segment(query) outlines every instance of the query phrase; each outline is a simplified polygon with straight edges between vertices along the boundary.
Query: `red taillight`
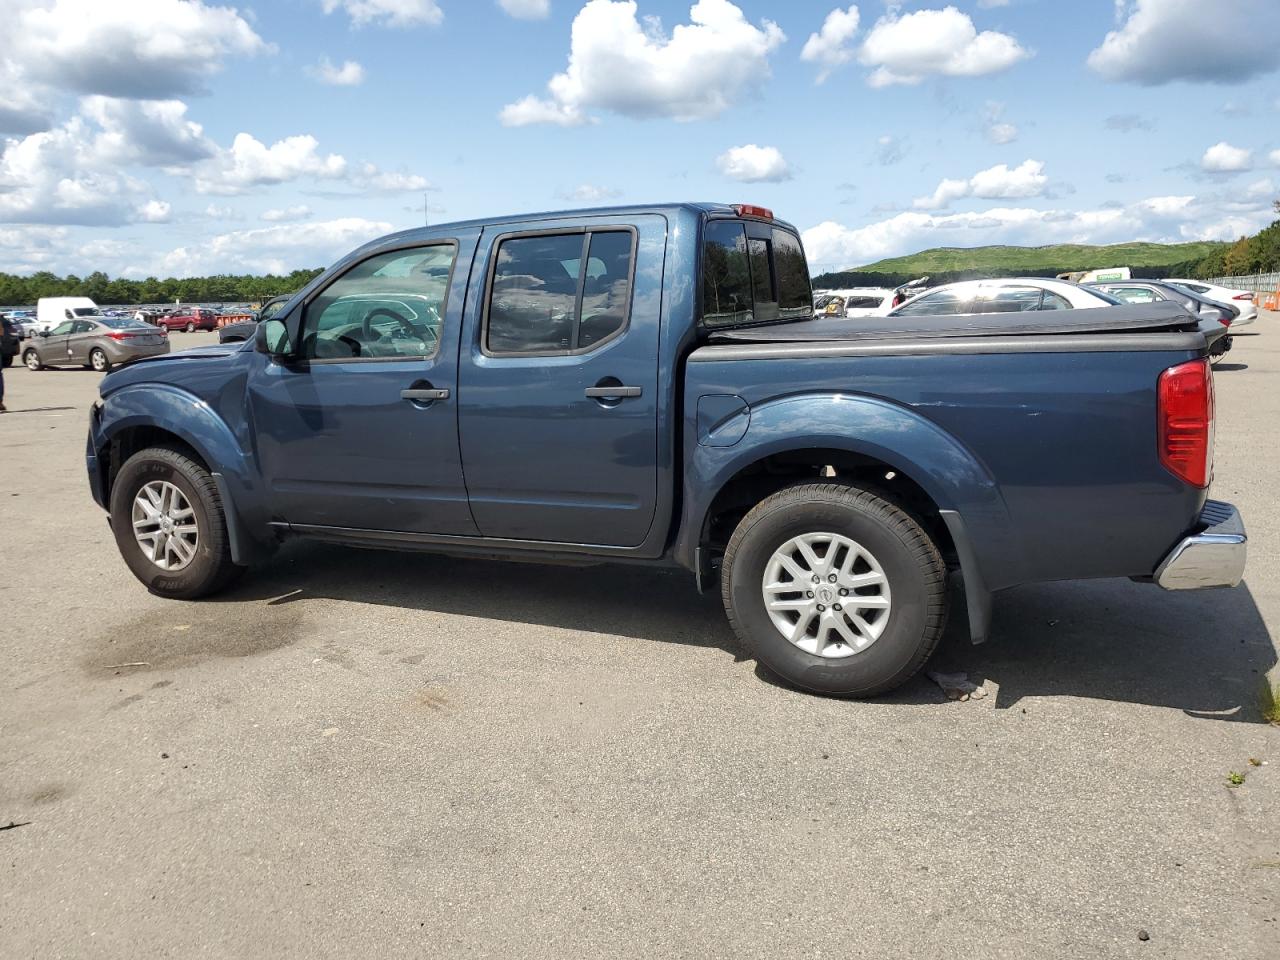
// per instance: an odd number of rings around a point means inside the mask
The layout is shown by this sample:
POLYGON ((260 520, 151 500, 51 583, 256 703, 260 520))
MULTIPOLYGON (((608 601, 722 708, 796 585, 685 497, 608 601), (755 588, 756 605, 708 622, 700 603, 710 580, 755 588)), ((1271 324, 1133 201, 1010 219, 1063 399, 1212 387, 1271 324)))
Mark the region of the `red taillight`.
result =
POLYGON ((1234 296, 1233 299, 1239 301, 1252 301, 1254 297, 1253 293, 1249 293, 1245 292, 1234 296))
POLYGON ((1230 327, 1232 322, 1232 318, 1220 316, 1219 321, 1224 327, 1230 327))
POLYGON ((107 337, 116 341, 122 341, 132 336, 132 334, 121 332, 111 332, 106 334, 107 337))
POLYGON ((1159 376, 1158 389, 1159 455, 1164 466, 1187 483, 1199 487, 1208 487, 1212 465, 1214 422, 1214 398, 1212 372, 1207 358, 1188 362, 1167 369, 1159 376))
POLYGON ((737 204, 734 208, 738 216, 743 217, 752 217, 772 221, 773 217, 772 211, 761 206, 744 204, 737 204))

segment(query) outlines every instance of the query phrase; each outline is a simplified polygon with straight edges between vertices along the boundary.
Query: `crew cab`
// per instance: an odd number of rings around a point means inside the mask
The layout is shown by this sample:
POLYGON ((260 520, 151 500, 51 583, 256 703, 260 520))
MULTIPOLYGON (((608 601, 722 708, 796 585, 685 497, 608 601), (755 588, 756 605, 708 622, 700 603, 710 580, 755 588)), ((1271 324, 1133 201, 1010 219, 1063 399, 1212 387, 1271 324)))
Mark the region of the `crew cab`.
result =
POLYGON ((702 586, 716 582, 739 639, 770 670, 808 691, 866 697, 900 685, 928 660, 947 620, 948 574, 962 577, 972 639, 987 637, 994 593, 1030 581, 1126 576, 1176 590, 1238 584, 1247 547, 1242 519, 1231 505, 1206 499, 1212 471, 1213 377, 1196 321, 1175 304, 940 317, 814 318, 808 268, 797 230, 758 206, 679 204, 538 214, 424 227, 387 236, 351 253, 299 292, 246 343, 202 348, 138 362, 104 377, 86 445, 89 483, 129 568, 155 595, 192 600, 223 588, 290 536, 347 544, 559 561, 678 565, 702 586))

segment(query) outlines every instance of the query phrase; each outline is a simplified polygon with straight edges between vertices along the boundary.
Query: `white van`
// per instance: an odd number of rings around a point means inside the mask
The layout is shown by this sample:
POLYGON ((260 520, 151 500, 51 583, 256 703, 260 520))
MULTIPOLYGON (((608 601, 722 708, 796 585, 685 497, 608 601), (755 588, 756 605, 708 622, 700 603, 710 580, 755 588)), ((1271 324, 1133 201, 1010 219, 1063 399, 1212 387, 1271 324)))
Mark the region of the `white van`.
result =
POLYGON ((57 326, 67 320, 72 320, 82 317, 98 316, 100 312, 93 300, 87 297, 50 297, 38 299, 36 320, 30 328, 32 332, 50 331, 57 326))

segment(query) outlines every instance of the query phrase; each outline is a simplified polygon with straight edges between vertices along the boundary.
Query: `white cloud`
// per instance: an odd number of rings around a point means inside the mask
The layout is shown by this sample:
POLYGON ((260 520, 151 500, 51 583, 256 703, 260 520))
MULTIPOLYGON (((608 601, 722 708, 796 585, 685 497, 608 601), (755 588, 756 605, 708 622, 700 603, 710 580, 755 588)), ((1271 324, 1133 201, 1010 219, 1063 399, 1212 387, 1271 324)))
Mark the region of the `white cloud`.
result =
POLYGON ((297 222, 311 217, 313 211, 306 205, 297 205, 284 208, 273 208, 263 211, 258 218, 265 222, 280 223, 297 222))
POLYGON ((23 135, 46 130, 54 124, 54 117, 48 106, 47 92, 29 81, 23 68, 13 61, 4 59, 0 52, 0 134, 14 134, 23 135))
POLYGON ((393 193, 423 191, 431 188, 431 182, 422 176, 400 172, 380 170, 376 165, 367 162, 362 164, 352 179, 355 186, 362 190, 384 193, 393 193))
POLYGON ((32 80, 62 90, 119 97, 159 99, 201 91, 207 79, 222 68, 222 61, 229 56, 251 56, 273 50, 234 8, 207 6, 199 0, 149 0, 145 3, 110 2, 106 0, 58 0, 50 6, 30 7, 10 15, 2 57, 19 65, 32 80))
POLYGON ((1223 140, 1207 149, 1201 158, 1201 168, 1207 172, 1214 173, 1232 173, 1246 171, 1252 169, 1253 163, 1253 155, 1251 150, 1233 146, 1223 140))
POLYGON ((356 26, 374 24, 389 27, 435 26, 441 23, 445 15, 436 0, 321 0, 324 13, 329 14, 340 8, 344 9, 356 26))
POLYGON ((100 126, 102 131, 94 138, 93 151, 101 161, 116 164, 138 164, 150 166, 181 165, 208 157, 216 153, 216 146, 204 136, 202 126, 186 118, 187 105, 180 100, 133 100, 89 95, 81 100, 80 113, 100 126))
POLYGON ((229 195, 242 193, 256 186, 281 183, 304 177, 323 179, 340 179, 347 173, 347 161, 340 154, 320 154, 318 141, 311 135, 290 136, 276 142, 269 147, 248 133, 241 132, 235 137, 230 148, 218 150, 217 155, 194 166, 192 170, 197 192, 229 195))
POLYGON ((561 199, 576 203, 593 204, 598 204, 608 200, 616 199, 622 192, 616 189, 589 184, 582 184, 570 190, 557 194, 561 199))
POLYGON ((316 66, 308 68, 308 73, 322 83, 337 86, 357 86, 365 80, 365 71, 361 64, 353 60, 346 60, 340 65, 333 64, 328 57, 322 57, 316 66))
POLYGON ((58 127, 8 141, 0 155, 0 222, 97 225, 113 226, 153 217, 158 208, 152 205, 147 185, 125 174, 95 153, 92 128, 80 117, 74 117, 58 127))
POLYGON ((309 224, 304 230, 286 224, 223 233, 196 245, 179 247, 162 256, 158 264, 149 265, 146 269, 159 275, 196 276, 218 273, 287 273, 297 269, 329 264, 358 245, 391 231, 393 224, 359 218, 346 218, 309 224))
POLYGON ((137 219, 142 222, 151 223, 168 223, 171 216, 171 205, 168 201, 156 200, 151 200, 140 206, 137 210, 137 219))
POLYGON ((1016 125, 1004 119, 1006 107, 1004 103, 996 101, 988 101, 986 105, 985 118, 985 135, 993 144, 1004 145, 1010 143, 1017 139, 1019 131, 1016 125))
POLYGON ((895 6, 872 27, 859 52, 860 63, 875 68, 868 78, 868 83, 875 88, 895 84, 917 84, 928 76, 936 74, 959 77, 984 75, 1004 70, 1033 55, 1012 36, 994 31, 977 32, 971 18, 952 5, 940 10, 922 10, 900 16, 895 6))
POLYGON ((1123 20, 1088 57, 1088 65, 1107 80, 1152 86, 1176 81, 1236 83, 1276 70, 1280 63, 1276 55, 1276 40, 1280 35, 1280 4, 1273 0, 1135 0, 1130 4, 1117 4, 1117 12, 1123 20))
POLYGON ((509 15, 518 19, 546 19, 550 13, 550 0, 498 0, 499 6, 509 15))
POLYGON ((791 179, 792 173, 790 166, 777 148, 769 146, 762 147, 755 144, 747 144, 733 147, 717 157, 716 164, 720 172, 728 178, 747 183, 766 182, 779 182, 791 179))
POLYGON ((527 96, 504 107, 499 116, 505 126, 520 126, 537 123, 572 125, 588 122, 590 109, 603 109, 634 118, 666 117, 684 121, 717 117, 734 104, 759 90, 770 74, 768 55, 786 39, 779 26, 765 19, 758 28, 746 20, 741 10, 727 0, 699 0, 690 9, 690 24, 677 25, 668 36, 656 18, 638 19, 636 0, 588 0, 573 21, 568 68, 548 81, 548 97, 527 96))
POLYGON ((819 31, 810 35, 801 52, 802 61, 820 63, 823 68, 817 79, 817 83, 823 83, 833 70, 853 59, 855 52, 851 42, 858 30, 860 19, 859 11, 856 5, 851 5, 846 9, 836 8, 827 15, 819 31))
POLYGON ((1029 159, 1012 169, 1005 164, 999 164, 978 172, 968 179, 943 179, 931 196, 918 198, 912 203, 916 209, 933 210, 946 208, 955 200, 969 196, 986 199, 1028 198, 1042 195, 1049 179, 1043 174, 1044 162, 1029 159))
POLYGON ((968 247, 989 244, 1041 245, 1055 243, 1114 243, 1141 240, 1168 242, 1197 239, 1226 239, 1258 230, 1271 219, 1271 213, 1261 212, 1253 216, 1221 217, 1217 206, 1188 197, 1156 197, 1113 208, 1072 211, 1001 207, 978 211, 943 214, 909 211, 860 227, 848 227, 833 221, 824 222, 802 233, 811 269, 842 269, 937 246, 968 247))
POLYGON ((1280 167, 1280 149, 1269 152, 1268 159, 1272 165, 1280 167))

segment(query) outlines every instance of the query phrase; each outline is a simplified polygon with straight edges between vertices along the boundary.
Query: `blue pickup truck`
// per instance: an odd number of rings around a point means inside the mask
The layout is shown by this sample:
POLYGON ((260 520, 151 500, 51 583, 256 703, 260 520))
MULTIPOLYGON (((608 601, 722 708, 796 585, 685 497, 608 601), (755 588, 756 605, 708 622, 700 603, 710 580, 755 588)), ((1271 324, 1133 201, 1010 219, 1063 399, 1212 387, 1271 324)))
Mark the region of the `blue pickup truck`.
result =
POLYGON ((529 215, 433 226, 394 234, 359 248, 304 288, 248 342, 148 358, 106 376, 92 414, 86 456, 92 496, 107 511, 124 562, 155 595, 192 600, 223 588, 288 536, 365 546, 533 558, 680 565, 702 586, 718 580, 728 616, 743 644, 772 671, 808 691, 868 697, 904 682, 930 658, 948 617, 948 574, 962 576, 972 639, 986 638, 994 592, 1031 581, 1127 576, 1175 589, 1236 585, 1244 572, 1245 532, 1235 508, 1206 498, 1212 470, 1213 382, 1198 321, 1173 304, 945 317, 814 319, 808 268, 797 230, 758 206, 678 204, 529 215))

